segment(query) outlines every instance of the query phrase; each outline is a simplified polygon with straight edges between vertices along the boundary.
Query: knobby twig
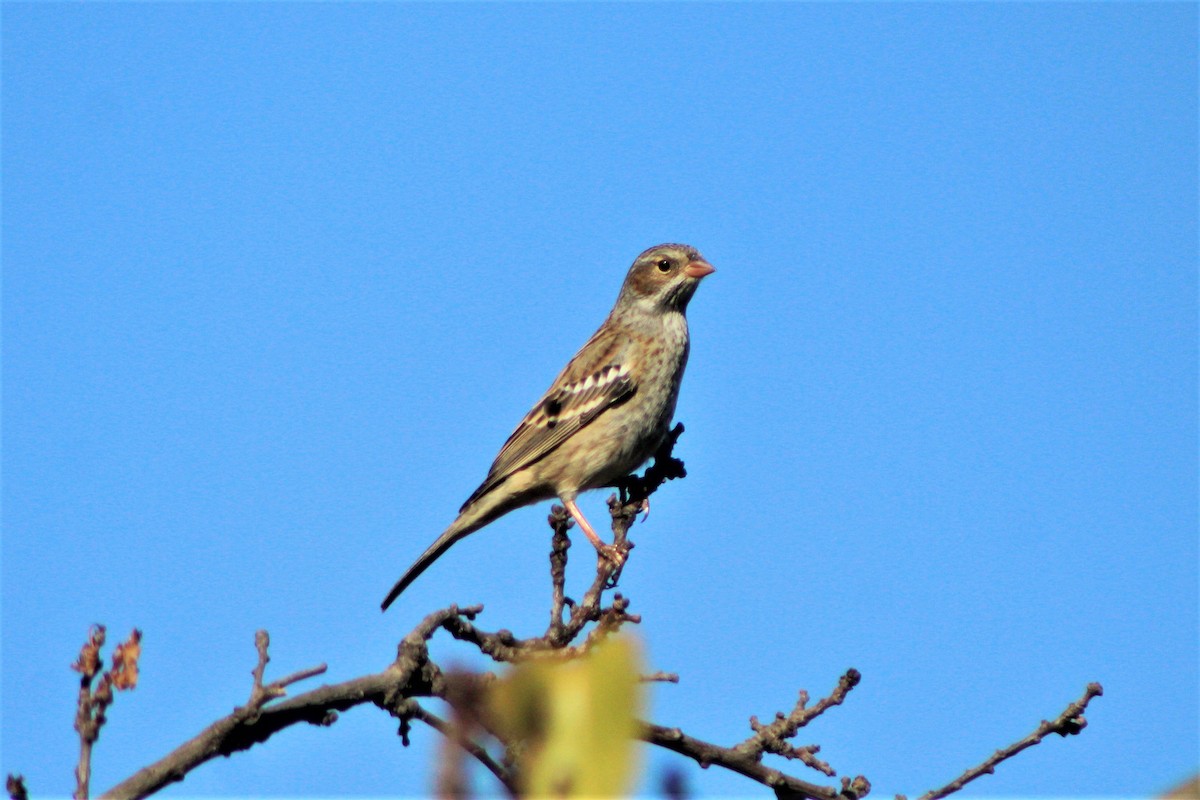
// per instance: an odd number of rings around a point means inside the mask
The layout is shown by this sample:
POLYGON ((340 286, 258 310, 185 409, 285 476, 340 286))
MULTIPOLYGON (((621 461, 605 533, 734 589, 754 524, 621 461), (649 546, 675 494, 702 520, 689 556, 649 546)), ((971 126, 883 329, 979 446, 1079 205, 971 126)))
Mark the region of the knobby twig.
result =
POLYGON ((960 790, 968 783, 986 774, 994 774, 996 766, 1020 752, 1039 743, 1048 735, 1056 733, 1063 737, 1079 734, 1086 726, 1087 722, 1083 714, 1092 699, 1103 694, 1102 686, 1098 683, 1093 682, 1088 684, 1083 695, 1079 700, 1072 703, 1053 721, 1042 721, 1031 734, 1006 747, 999 750, 980 764, 967 770, 957 778, 939 789, 931 791, 921 796, 920 800, 937 800, 960 790))
POLYGON ((128 639, 116 647, 111 668, 102 674, 103 662, 100 653, 106 638, 106 626, 96 624, 90 629, 88 639, 82 647, 78 659, 70 668, 80 673, 80 685, 74 725, 80 740, 80 755, 75 769, 76 787, 73 797, 77 800, 85 800, 89 797, 92 749, 106 720, 107 710, 114 698, 113 691, 135 689, 138 678, 141 632, 135 628, 128 639), (91 685, 99 673, 101 679, 93 692, 91 685))
POLYGON ((256 666, 251 672, 253 679, 250 697, 246 705, 241 708, 246 710, 247 718, 257 719, 257 714, 269 701, 286 695, 286 686, 326 672, 327 665, 322 663, 314 667, 299 671, 264 686, 263 679, 265 668, 270 659, 268 651, 270 642, 269 632, 260 628, 255 635, 255 643, 258 659, 256 666))
POLYGON ((567 532, 573 522, 563 506, 553 505, 547 521, 554 532, 552 539, 552 547, 550 555, 552 590, 551 621, 546 635, 560 638, 564 635, 563 626, 563 611, 567 601, 565 594, 565 573, 567 561, 567 551, 571 545, 567 532))
POLYGON ((573 523, 562 506, 553 506, 548 521, 554 531, 551 554, 552 602, 550 627, 544 637, 528 640, 520 645, 529 650, 562 649, 575 639, 587 624, 596 622, 598 631, 584 646, 593 645, 627 622, 638 624, 640 616, 625 614, 629 601, 615 595, 613 606, 606 608, 601 607, 602 592, 615 587, 623 565, 634 545, 628 538, 628 533, 638 514, 648 503, 649 497, 668 480, 686 477, 683 461, 673 456, 673 450, 684 429, 680 422, 669 433, 654 455, 653 462, 642 476, 630 475, 618 484, 619 496, 615 494, 608 499, 614 537, 613 546, 623 559, 619 565, 598 557, 595 579, 578 604, 564 596, 565 571, 570 543, 566 533, 573 523), (569 618, 564 622, 562 618, 564 607, 570 608, 569 618))
POLYGON ((850 669, 841 678, 838 684, 829 696, 808 707, 808 691, 800 690, 798 702, 788 715, 777 711, 774 722, 763 725, 755 715, 750 718, 750 726, 755 733, 734 748, 758 759, 767 752, 798 760, 830 777, 836 776, 836 771, 827 763, 817 758, 815 754, 820 750, 819 745, 793 746, 786 740, 795 736, 801 728, 833 706, 840 705, 848 693, 862 680, 858 670, 850 669))
POLYGON ((870 783, 860 776, 853 781, 843 778, 841 789, 815 784, 790 775, 761 763, 761 753, 757 758, 746 752, 713 744, 685 734, 678 728, 670 728, 644 722, 640 739, 688 757, 704 768, 716 765, 740 774, 774 790, 778 798, 795 799, 808 798, 814 800, 854 800, 866 796, 870 790, 870 783))
MULTIPOLYGON (((669 480, 685 478, 687 474, 683 461, 673 456, 673 450, 684 430, 683 423, 677 423, 668 433, 664 441, 654 455, 652 464, 642 476, 631 475, 624 479, 617 487, 620 493, 619 503, 628 514, 627 520, 631 523, 637 512, 642 510, 652 494, 669 480)), ((622 535, 628 530, 629 524, 624 524, 623 531, 617 534, 622 535)), ((624 512, 621 519, 627 519, 624 512)))
POLYGON ((807 691, 801 691, 796 705, 790 714, 777 713, 773 723, 763 725, 753 716, 749 721, 754 734, 735 746, 726 748, 697 740, 677 730, 649 724, 644 725, 643 739, 690 757, 703 767, 716 764, 732 770, 773 788, 778 796, 827 800, 834 798, 861 798, 870 792, 870 782, 863 776, 843 780, 841 789, 813 784, 762 764, 764 754, 771 753, 799 760, 831 777, 836 774, 827 764, 814 758, 819 749, 816 745, 796 747, 786 741, 827 709, 840 704, 862 678, 856 670, 850 669, 843 675, 830 695, 809 708, 807 691))
POLYGON ((80 752, 75 772, 76 781, 75 800, 87 800, 89 793, 91 753, 93 743, 97 740, 100 729, 106 720, 107 705, 112 701, 111 687, 103 684, 94 696, 91 690, 93 680, 103 667, 100 651, 105 642, 106 630, 105 625, 92 625, 87 642, 82 646, 78 660, 71 668, 80 673, 80 685, 74 727, 79 734, 80 752))

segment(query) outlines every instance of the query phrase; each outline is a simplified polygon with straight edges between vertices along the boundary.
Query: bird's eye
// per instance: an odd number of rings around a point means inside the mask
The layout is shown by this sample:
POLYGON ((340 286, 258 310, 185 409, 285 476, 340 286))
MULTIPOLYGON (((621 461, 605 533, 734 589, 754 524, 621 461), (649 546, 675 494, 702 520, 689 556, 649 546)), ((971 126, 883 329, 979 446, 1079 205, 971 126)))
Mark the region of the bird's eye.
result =
POLYGON ((664 273, 669 271, 671 267, 670 261, 664 258, 657 261, 656 265, 659 270, 664 273))

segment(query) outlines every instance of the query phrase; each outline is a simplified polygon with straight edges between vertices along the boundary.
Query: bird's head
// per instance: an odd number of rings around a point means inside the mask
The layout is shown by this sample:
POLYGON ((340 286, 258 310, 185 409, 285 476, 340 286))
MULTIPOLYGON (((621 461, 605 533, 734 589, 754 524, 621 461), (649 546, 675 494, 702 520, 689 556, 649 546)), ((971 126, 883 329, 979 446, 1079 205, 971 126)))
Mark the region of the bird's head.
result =
POLYGON ((683 312, 701 280, 716 270, 700 254, 694 247, 682 244, 663 244, 647 249, 636 258, 625 279, 618 304, 663 310, 672 310, 683 312))

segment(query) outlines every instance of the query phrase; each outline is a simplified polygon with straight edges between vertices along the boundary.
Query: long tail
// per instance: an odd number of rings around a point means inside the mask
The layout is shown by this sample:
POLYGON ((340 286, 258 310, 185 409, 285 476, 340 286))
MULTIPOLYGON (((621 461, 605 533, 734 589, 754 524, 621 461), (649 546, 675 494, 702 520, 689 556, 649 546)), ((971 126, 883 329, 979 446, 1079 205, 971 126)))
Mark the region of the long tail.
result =
POLYGON ((499 494, 491 492, 467 502, 454 521, 421 555, 394 585, 381 604, 381 610, 385 611, 406 588, 456 542, 488 524, 508 511, 523 504, 523 497, 518 494, 499 494))
POLYGON ((454 544, 475 530, 478 526, 463 526, 459 524, 460 520, 456 520, 453 524, 442 533, 407 570, 391 589, 381 604, 381 610, 385 611, 408 586, 454 544))

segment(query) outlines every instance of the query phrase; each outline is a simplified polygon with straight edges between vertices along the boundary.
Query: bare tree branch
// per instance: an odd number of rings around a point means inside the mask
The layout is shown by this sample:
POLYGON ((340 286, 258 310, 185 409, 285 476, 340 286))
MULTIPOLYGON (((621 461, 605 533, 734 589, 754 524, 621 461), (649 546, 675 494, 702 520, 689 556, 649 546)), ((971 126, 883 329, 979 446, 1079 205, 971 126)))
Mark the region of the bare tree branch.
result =
POLYGON ((322 663, 314 667, 299 671, 264 686, 263 679, 266 664, 271 660, 268 651, 270 639, 268 631, 260 629, 255 633, 255 644, 258 655, 258 663, 252 672, 253 682, 250 698, 244 708, 260 709, 269 701, 286 695, 286 687, 292 684, 327 672, 327 665, 322 663))
POLYGON ((484 747, 461 733, 456 726, 434 715, 415 701, 410 701, 411 716, 443 734, 447 739, 455 743, 463 750, 474 757, 494 775, 512 798, 518 796, 514 777, 510 771, 492 757, 484 747))
POLYGON ((80 752, 75 772, 76 781, 75 800, 86 800, 89 795, 91 752, 100 730, 106 720, 106 709, 112 698, 111 686, 102 682, 94 697, 91 689, 93 680, 103 667, 100 652, 105 642, 106 632, 105 626, 97 624, 90 629, 88 639, 82 647, 78 660, 71 667, 81 674, 74 729, 78 732, 80 743, 80 752))
POLYGON ((761 753, 757 758, 747 752, 712 744, 685 734, 678 728, 671 728, 644 722, 640 739, 688 757, 704 768, 714 764, 735 772, 773 789, 779 798, 810 798, 814 800, 854 800, 865 796, 870 791, 870 784, 861 776, 853 781, 844 778, 842 789, 814 784, 761 764, 761 753))
POLYGON ((102 674, 103 662, 100 653, 106 638, 106 626, 95 624, 90 628, 88 641, 82 646, 78 660, 70 667, 81 674, 74 729, 78 732, 80 743, 80 755, 75 769, 76 787, 73 797, 77 800, 85 800, 89 797, 92 749, 106 720, 107 710, 114 700, 114 692, 136 688, 138 677, 138 662, 140 655, 141 632, 135 627, 126 641, 119 644, 114 652, 111 667, 102 674), (91 685, 99 673, 101 679, 93 692, 91 685))
POLYGON ((284 701, 266 706, 289 683, 324 671, 324 664, 262 687, 261 669, 265 666, 265 648, 270 639, 261 632, 256 637, 260 663, 254 671, 256 686, 251 695, 251 701, 211 725, 168 755, 108 790, 103 796, 107 798, 143 798, 173 782, 182 780, 191 770, 213 758, 249 748, 291 725, 305 723, 327 726, 336 721, 338 712, 368 701, 393 712, 398 703, 407 696, 428 696, 434 693, 434 684, 441 679, 440 670, 429 662, 426 641, 450 619, 474 616, 482 607, 462 609, 454 606, 427 616, 399 645, 396 661, 384 672, 313 690, 284 701))
MULTIPOLYGON (((182 780, 189 771, 214 758, 248 748, 297 723, 331 725, 340 711, 371 702, 403 720, 419 719, 459 742, 443 723, 410 700, 415 697, 446 697, 446 679, 441 669, 428 658, 427 641, 439 628, 486 648, 506 649, 504 632, 488 633, 477 629, 471 621, 481 608, 477 606, 463 609, 453 606, 427 616, 400 644, 396 661, 385 672, 323 687, 256 709, 249 703, 212 725, 164 758, 107 791, 105 798, 144 798, 174 781, 182 780)), ((703 765, 716 764, 765 784, 784 797, 808 797, 825 800, 862 797, 866 792, 818 786, 762 765, 749 753, 719 747, 688 736, 677 730, 647 724, 642 739, 692 758, 703 765)), ((498 765, 481 760, 510 791, 514 783, 497 775, 498 765)), ((481 749, 468 749, 472 756, 480 758, 481 749)))
POLYGON ((563 623, 562 614, 566 603, 565 592, 565 573, 567 562, 567 551, 572 544, 566 532, 573 523, 563 506, 553 505, 547 521, 553 530, 552 547, 550 556, 552 589, 551 622, 544 638, 563 636, 563 623))
POLYGON ((836 771, 827 763, 815 757, 821 748, 817 745, 795 746, 785 741, 797 734, 799 730, 828 709, 842 703, 847 695, 862 679, 858 670, 850 669, 841 678, 832 693, 811 707, 807 706, 809 696, 807 691, 801 690, 797 704, 787 716, 777 711, 774 722, 763 725, 755 715, 750 718, 750 726, 755 733, 734 748, 757 759, 767 752, 798 760, 830 777, 836 776, 836 771))
MULTIPOLYGON (((547 656, 567 658, 587 651, 627 623, 639 623, 641 617, 628 613, 629 600, 616 592, 606 607, 603 594, 614 587, 622 568, 599 556, 594 580, 578 603, 565 595, 569 516, 556 506, 547 519, 554 532, 550 557, 552 590, 551 619, 545 635, 520 640, 509 630, 484 631, 474 623, 483 606, 450 607, 428 614, 398 645, 395 660, 384 671, 284 698, 288 686, 326 672, 324 663, 266 684, 264 674, 269 660, 269 635, 260 629, 255 636, 257 656, 249 700, 164 757, 108 790, 104 798, 143 798, 176 781, 212 758, 245 750, 298 723, 330 726, 342 711, 370 702, 398 718, 401 742, 407 746, 412 720, 419 720, 443 735, 450 749, 437 785, 442 796, 461 796, 467 789, 461 753, 481 762, 512 797, 518 796, 520 780, 507 759, 497 760, 477 738, 484 733, 504 743, 484 717, 481 691, 487 677, 445 673, 430 657, 428 641, 441 629, 500 663, 547 656), (416 701, 427 696, 448 701, 455 715, 447 722, 416 701)), ((761 763, 766 753, 799 760, 833 778, 834 768, 817 758, 818 745, 796 746, 789 741, 812 720, 841 703, 861 679, 858 671, 848 670, 829 695, 810 706, 808 692, 801 691, 794 709, 765 724, 751 716, 752 736, 728 748, 689 736, 679 729, 641 722, 641 740, 688 757, 703 767, 718 765, 771 788, 777 797, 816 800, 859 800, 871 791, 866 777, 842 778, 840 787, 815 784, 761 763)), ((113 657, 123 663, 104 675, 95 694, 89 687, 101 668, 99 655, 104 629, 96 625, 74 668, 82 674, 76 726, 81 738, 78 797, 86 797, 91 749, 113 689, 136 683, 137 641, 131 638, 129 651, 113 657)), ((653 493, 666 481, 686 475, 682 462, 672 456, 672 448, 684 428, 677 424, 643 476, 629 476, 609 500, 615 549, 625 557, 634 547, 627 534, 653 493)), ((1049 734, 1076 734, 1087 724, 1082 715, 1090 699, 1102 693, 1098 684, 1090 684, 1087 693, 1053 722, 1043 722, 1033 734, 1001 751, 922 800, 939 800, 1049 734)), ((8 776, 9 797, 25 800, 24 786, 20 776, 8 776)), ((643 682, 678 682, 678 675, 656 671, 640 677, 643 682)))
POLYGON ((1087 724, 1083 714, 1092 698, 1103 695, 1102 685, 1094 682, 1088 685, 1082 697, 1077 701, 1068 705, 1066 709, 1053 721, 1042 721, 1036 729, 1029 735, 1007 747, 998 750, 982 763, 967 770, 953 781, 939 789, 931 791, 921 796, 920 800, 937 800, 960 790, 968 783, 983 775, 994 773, 996 766, 1020 752, 1039 743, 1049 734, 1056 733, 1063 737, 1079 734, 1087 724))

